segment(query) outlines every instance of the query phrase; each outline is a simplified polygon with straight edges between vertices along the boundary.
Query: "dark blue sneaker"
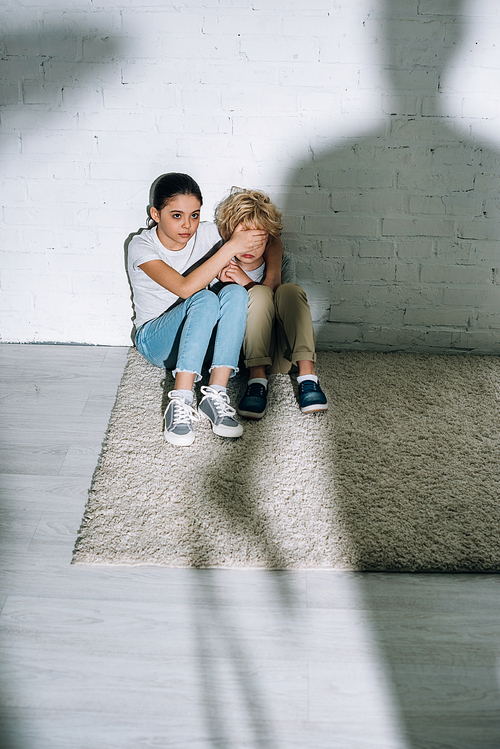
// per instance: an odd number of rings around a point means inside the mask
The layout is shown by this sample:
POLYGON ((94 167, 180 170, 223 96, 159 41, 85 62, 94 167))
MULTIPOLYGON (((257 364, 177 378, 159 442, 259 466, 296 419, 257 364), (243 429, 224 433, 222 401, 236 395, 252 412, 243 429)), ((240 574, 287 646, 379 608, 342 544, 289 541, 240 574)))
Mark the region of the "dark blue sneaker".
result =
POLYGON ((303 413, 307 413, 328 410, 327 399, 320 386, 320 385, 312 380, 304 380, 299 385, 299 402, 300 408, 303 413))
POLYGON ((260 383, 252 383, 247 386, 246 392, 241 400, 237 408, 237 413, 242 416, 251 419, 259 419, 263 417, 265 411, 267 400, 267 388, 260 383))

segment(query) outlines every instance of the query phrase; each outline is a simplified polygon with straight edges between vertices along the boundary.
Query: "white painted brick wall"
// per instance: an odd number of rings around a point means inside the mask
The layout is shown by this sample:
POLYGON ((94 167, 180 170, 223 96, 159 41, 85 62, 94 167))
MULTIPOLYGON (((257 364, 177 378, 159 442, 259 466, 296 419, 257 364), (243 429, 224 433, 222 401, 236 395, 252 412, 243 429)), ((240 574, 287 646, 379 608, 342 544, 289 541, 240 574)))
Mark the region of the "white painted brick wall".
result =
POLYGON ((0 16, 4 36, 0 44, 0 202, 2 223, 0 279, 1 341, 50 341, 129 345, 131 327, 130 292, 124 268, 124 240, 144 223, 150 183, 164 171, 186 171, 198 179, 205 196, 204 219, 211 219, 214 204, 233 183, 267 189, 285 213, 284 245, 296 254, 300 280, 308 293, 320 347, 500 353, 500 7, 495 0, 314 0, 189 0, 183 5, 154 0, 4 0, 0 16))

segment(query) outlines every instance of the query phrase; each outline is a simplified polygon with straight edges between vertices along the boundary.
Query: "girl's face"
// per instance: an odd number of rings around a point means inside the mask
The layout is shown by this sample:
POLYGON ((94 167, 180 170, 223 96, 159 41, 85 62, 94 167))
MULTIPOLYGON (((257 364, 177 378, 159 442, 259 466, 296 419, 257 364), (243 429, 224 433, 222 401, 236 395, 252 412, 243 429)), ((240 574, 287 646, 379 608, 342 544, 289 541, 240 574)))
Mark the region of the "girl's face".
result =
POLYGON ((188 241, 195 233, 199 225, 201 205, 198 199, 192 195, 179 195, 174 197, 159 211, 153 206, 150 211, 151 216, 157 223, 157 235, 161 243, 169 250, 178 251, 184 248, 188 241))

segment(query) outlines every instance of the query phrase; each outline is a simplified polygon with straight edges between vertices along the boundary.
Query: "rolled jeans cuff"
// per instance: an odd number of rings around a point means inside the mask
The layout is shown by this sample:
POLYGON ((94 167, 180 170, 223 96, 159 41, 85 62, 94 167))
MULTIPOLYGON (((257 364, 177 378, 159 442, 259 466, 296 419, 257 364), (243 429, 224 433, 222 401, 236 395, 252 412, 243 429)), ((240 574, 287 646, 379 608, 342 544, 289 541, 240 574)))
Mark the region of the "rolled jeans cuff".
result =
POLYGON ((271 366, 273 360, 268 356, 264 357, 259 357, 251 359, 245 359, 245 365, 247 368, 259 366, 271 366))
POLYGON ((177 373, 185 373, 194 374, 195 376, 195 383, 199 382, 202 378, 201 374, 193 370, 180 369, 176 368, 177 369, 172 370, 172 375, 175 380, 177 373))
POLYGON ((290 359, 293 365, 297 365, 298 361, 310 361, 314 363, 316 362, 317 357, 315 352, 305 351, 300 351, 296 353, 293 353, 290 359))
POLYGON ((223 367, 228 368, 230 368, 232 371, 229 378, 233 378, 239 371, 239 367, 231 365, 226 365, 220 364, 222 365, 212 365, 209 369, 209 373, 210 373, 215 369, 223 367))

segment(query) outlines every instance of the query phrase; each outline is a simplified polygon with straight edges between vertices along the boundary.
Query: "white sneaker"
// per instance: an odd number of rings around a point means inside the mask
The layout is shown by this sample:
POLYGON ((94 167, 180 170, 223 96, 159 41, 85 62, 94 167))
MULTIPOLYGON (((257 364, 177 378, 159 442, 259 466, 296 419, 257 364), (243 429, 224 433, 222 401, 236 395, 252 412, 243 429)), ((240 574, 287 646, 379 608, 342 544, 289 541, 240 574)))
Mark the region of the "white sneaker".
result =
POLYGON ((199 404, 198 409, 204 417, 211 421, 213 432, 219 436, 233 438, 240 437, 243 433, 243 426, 234 418, 236 413, 235 409, 229 405, 229 398, 226 393, 215 390, 209 386, 202 386, 201 391, 204 396, 199 404))
POLYGON ((196 411, 190 404, 186 402, 182 396, 175 395, 175 391, 171 391, 167 394, 171 399, 165 411, 165 427, 164 436, 166 441, 178 446, 188 446, 192 444, 195 438, 193 422, 199 420, 200 418, 196 411))

